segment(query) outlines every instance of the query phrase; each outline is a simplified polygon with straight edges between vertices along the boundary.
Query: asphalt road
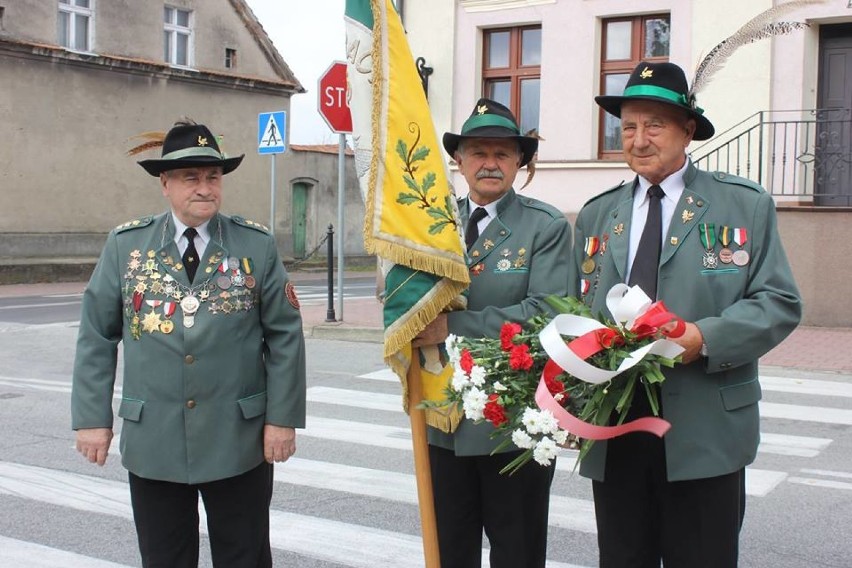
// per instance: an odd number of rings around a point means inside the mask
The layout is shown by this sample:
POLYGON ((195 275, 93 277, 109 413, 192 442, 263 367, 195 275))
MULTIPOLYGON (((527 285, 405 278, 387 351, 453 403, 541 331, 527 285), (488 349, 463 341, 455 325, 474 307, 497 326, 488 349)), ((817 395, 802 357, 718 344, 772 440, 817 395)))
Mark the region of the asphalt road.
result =
MULTIPOLYGON (((299 432, 296 458, 276 468, 276 484, 271 516, 275 565, 303 568, 377 567, 394 568, 422 566, 418 513, 407 417, 401 412, 400 387, 383 365, 380 344, 308 339, 308 429, 299 432)), ((87 463, 73 450, 73 435, 69 426, 70 377, 80 298, 53 297, 0 299, 0 568, 112 568, 139 565, 123 467, 116 447, 103 469, 87 463)), ((852 376, 763 369, 762 449, 748 473, 749 496, 740 557, 742 567, 775 568, 849 567, 852 554, 849 521, 852 517, 852 376)), ((572 454, 567 452, 560 460, 552 494, 549 564, 552 568, 586 568, 598 565, 590 482, 572 473, 572 454)), ((210 566, 207 541, 202 546, 202 566, 210 566)))

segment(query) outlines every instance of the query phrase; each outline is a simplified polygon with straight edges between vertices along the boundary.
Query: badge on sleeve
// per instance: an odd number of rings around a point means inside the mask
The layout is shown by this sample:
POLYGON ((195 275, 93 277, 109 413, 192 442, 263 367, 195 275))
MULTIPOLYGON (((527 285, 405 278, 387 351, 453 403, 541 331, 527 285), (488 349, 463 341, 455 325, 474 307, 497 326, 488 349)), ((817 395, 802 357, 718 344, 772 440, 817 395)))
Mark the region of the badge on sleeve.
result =
POLYGON ((285 294, 289 302, 295 309, 300 310, 300 304, 294 287, 291 281, 287 281, 284 287, 285 294))

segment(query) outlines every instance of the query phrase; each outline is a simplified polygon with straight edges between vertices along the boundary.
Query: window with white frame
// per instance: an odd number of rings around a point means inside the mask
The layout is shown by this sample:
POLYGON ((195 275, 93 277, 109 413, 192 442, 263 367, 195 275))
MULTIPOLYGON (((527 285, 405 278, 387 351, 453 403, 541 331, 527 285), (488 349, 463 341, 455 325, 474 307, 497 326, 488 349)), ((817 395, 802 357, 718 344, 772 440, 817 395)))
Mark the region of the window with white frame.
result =
POLYGON ((91 51, 92 47, 94 12, 94 0, 59 0, 58 5, 57 34, 59 44, 66 48, 81 51, 91 51))
POLYGON ((169 6, 164 6, 164 60, 172 65, 189 67, 192 65, 191 56, 192 44, 191 11, 169 6))

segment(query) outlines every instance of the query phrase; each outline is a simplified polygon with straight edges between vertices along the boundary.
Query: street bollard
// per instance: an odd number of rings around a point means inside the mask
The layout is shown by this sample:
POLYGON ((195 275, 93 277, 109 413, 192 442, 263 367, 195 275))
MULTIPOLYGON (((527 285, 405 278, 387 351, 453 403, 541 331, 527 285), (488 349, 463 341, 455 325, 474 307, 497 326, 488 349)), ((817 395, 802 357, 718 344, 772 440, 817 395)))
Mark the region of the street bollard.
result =
POLYGON ((327 269, 328 278, 327 276, 328 296, 326 322, 335 322, 336 320, 334 307, 333 286, 334 288, 333 263, 333 259, 334 247, 333 243, 334 237, 334 232, 333 225, 329 223, 327 231, 327 269))

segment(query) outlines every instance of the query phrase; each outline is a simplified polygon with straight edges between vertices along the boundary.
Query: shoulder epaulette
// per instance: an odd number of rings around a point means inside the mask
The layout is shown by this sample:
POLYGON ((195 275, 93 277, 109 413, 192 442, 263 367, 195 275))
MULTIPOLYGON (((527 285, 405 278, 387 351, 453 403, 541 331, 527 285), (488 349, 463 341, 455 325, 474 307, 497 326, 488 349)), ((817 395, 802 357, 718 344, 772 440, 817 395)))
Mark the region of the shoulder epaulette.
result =
POLYGON ((118 233, 133 229, 139 228, 147 226, 151 224, 153 220, 153 216, 147 216, 145 217, 126 222, 115 227, 114 230, 118 233))
POLYGON ((717 172, 712 173, 713 178, 717 181, 728 184, 743 186, 758 192, 762 194, 766 190, 760 185, 752 180, 724 172, 717 172))
POLYGON ((246 227, 251 228, 264 233, 269 234, 270 230, 267 226, 257 222, 250 220, 244 218, 239 216, 230 216, 231 220, 239 225, 246 227))
POLYGON ((533 198, 518 196, 517 199, 523 206, 532 208, 546 213, 553 218, 565 217, 563 213, 553 206, 549 204, 533 198))
POLYGON ((616 185, 609 188, 590 198, 586 203, 587 204, 591 203, 604 196, 615 191, 619 190, 623 188, 625 184, 624 179, 616 185))

